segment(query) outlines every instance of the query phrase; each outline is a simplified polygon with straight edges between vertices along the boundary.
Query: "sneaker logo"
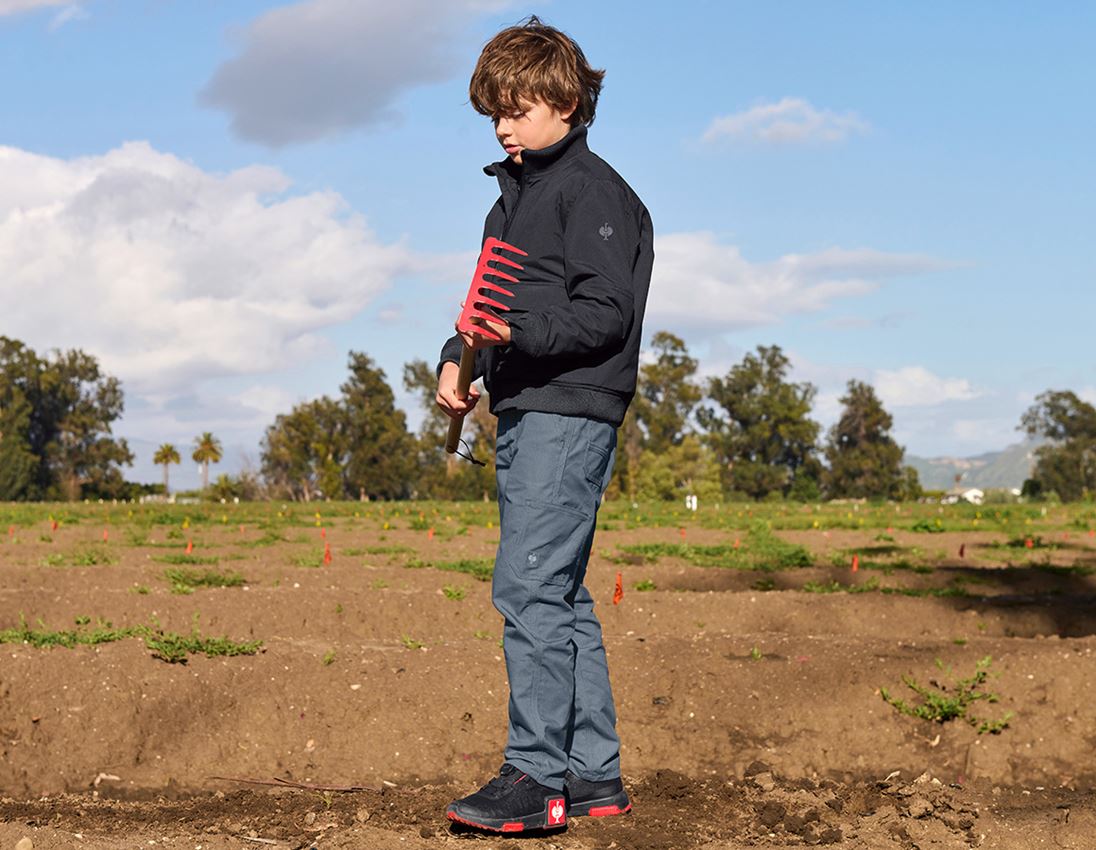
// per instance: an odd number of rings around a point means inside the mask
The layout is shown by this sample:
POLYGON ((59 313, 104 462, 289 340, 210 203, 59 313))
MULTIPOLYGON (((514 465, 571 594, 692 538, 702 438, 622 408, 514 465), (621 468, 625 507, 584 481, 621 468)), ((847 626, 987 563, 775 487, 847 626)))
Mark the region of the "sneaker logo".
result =
POLYGON ((531 554, 529 554, 527 559, 530 566, 535 566, 538 561, 538 556, 535 552, 531 554))
POLYGON ((548 825, 559 825, 565 823, 565 801, 562 799, 549 800, 549 806, 548 825))
POLYGON ((602 236, 603 240, 608 241, 614 232, 613 228, 606 221, 597 232, 602 236))

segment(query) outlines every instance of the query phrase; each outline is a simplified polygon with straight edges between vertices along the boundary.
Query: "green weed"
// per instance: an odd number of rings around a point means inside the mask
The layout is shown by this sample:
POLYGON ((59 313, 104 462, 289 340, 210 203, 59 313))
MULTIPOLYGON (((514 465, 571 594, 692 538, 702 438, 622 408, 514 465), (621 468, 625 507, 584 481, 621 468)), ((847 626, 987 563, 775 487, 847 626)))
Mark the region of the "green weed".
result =
POLYGON ((109 565, 116 563, 116 558, 102 548, 90 548, 81 549, 74 552, 71 558, 71 564, 74 566, 86 566, 109 565))
POLYGON ((270 546, 275 545, 280 542, 285 542, 286 538, 280 531, 274 530, 266 530, 262 536, 253 540, 240 540, 234 544, 239 547, 252 548, 270 546))
MULTIPOLYGON (((226 638, 204 638, 199 634, 196 615, 191 635, 183 635, 164 631, 157 626, 144 625, 116 628, 108 621, 99 621, 94 629, 50 630, 40 623, 41 628, 29 628, 21 615, 19 628, 0 630, 0 643, 24 643, 37 648, 63 647, 70 648, 80 645, 95 645, 135 637, 142 637, 154 656, 173 663, 185 662, 188 655, 200 652, 212 657, 255 653, 262 647, 262 641, 236 642, 226 638)), ((88 625, 88 617, 77 619, 78 625, 88 625)))
POLYGON ((155 557, 153 560, 160 563, 180 565, 213 565, 219 563, 220 558, 217 556, 201 556, 192 554, 180 553, 172 553, 155 557))
POLYGON ((812 558, 808 550, 801 546, 788 543, 775 536, 765 522, 754 522, 745 538, 737 547, 733 544, 697 545, 685 543, 658 543, 626 545, 618 547, 619 555, 609 557, 612 562, 639 564, 656 562, 663 557, 676 557, 696 566, 763 571, 772 571, 812 566, 812 558))
POLYGON ((323 566, 323 552, 313 552, 308 554, 296 556, 292 558, 291 563, 296 566, 311 568, 319 568, 323 566))
POLYGON ((225 637, 202 637, 196 626, 189 636, 171 632, 158 631, 144 635, 145 643, 154 656, 170 663, 185 663, 189 655, 201 653, 209 657, 247 655, 255 654, 262 646, 262 640, 237 642, 225 637))
POLYGON ((198 588, 205 587, 236 587, 245 585, 247 581, 243 576, 235 572, 229 572, 225 573, 211 570, 202 571, 185 569, 166 569, 163 576, 169 581, 173 593, 187 594, 198 588))
POLYGON ((27 626, 25 618, 21 615, 19 627, 0 631, 0 643, 24 643, 37 648, 61 647, 72 648, 78 645, 95 645, 114 641, 140 634, 143 627, 135 627, 116 629, 106 624, 102 624, 93 629, 61 630, 49 630, 39 622, 40 628, 31 628, 27 626))
MULTIPOLYGON (((1008 712, 998 720, 979 719, 970 713, 971 705, 980 701, 995 703, 999 701, 998 695, 982 689, 988 677, 992 658, 988 655, 977 662, 975 673, 970 677, 948 684, 930 678, 928 685, 921 685, 911 676, 903 676, 902 681, 920 700, 916 702, 907 702, 891 695, 887 688, 879 688, 882 698, 902 714, 932 722, 944 723, 954 719, 964 719, 981 734, 997 734, 1007 727, 1013 713, 1008 712)), ((945 670, 941 661, 937 659, 937 668, 945 670)))
POLYGON ((486 582, 492 579, 494 559, 487 558, 481 559, 464 559, 456 561, 430 562, 415 557, 404 564, 405 568, 414 569, 430 568, 445 571, 464 573, 470 575, 477 580, 486 582))

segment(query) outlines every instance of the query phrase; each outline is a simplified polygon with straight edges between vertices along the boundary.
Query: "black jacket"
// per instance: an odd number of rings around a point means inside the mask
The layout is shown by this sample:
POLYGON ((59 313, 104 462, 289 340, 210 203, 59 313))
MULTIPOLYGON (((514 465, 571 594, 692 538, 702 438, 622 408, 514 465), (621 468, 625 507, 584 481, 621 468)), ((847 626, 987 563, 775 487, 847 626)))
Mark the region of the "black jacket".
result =
MULTIPOLYGON (((484 377, 493 413, 516 409, 583 416, 619 425, 635 392, 643 317, 653 264, 653 228, 647 209, 624 180, 586 146, 587 127, 578 125, 556 144, 542 150, 523 150, 523 165, 518 166, 508 158, 483 169, 498 180, 502 194, 485 219, 484 240, 491 235, 527 252, 529 257, 510 256, 525 267, 520 273, 508 268, 520 281, 515 284, 501 283, 515 293, 505 317, 511 326, 511 344, 477 351, 476 377, 484 377)), ((443 345, 438 371, 445 361, 460 362, 461 340, 456 334, 443 345)))

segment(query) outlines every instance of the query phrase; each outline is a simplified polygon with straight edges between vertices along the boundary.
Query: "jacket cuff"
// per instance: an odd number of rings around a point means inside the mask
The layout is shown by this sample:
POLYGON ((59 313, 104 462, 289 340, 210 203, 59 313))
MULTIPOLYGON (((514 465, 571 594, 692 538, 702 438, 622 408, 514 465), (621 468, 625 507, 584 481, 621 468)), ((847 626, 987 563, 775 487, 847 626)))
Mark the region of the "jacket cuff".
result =
POLYGON ((439 355, 439 361, 436 367, 436 377, 440 378, 443 365, 447 362, 452 362, 459 365, 460 360, 462 343, 459 336, 455 336, 446 341, 439 355))
POLYGON ((544 350, 544 332, 543 323, 538 316, 532 313, 527 313, 509 320, 511 332, 511 344, 518 350, 532 357, 541 357, 544 350))

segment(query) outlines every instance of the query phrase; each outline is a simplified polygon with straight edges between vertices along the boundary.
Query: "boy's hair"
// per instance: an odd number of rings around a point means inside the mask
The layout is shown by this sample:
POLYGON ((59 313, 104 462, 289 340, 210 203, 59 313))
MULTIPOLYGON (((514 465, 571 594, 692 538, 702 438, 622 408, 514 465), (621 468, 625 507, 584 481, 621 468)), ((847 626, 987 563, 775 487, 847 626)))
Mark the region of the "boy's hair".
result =
POLYGON ((481 53, 470 82, 470 101, 476 111, 489 117, 518 114, 523 111, 522 101, 529 103, 539 100, 561 111, 569 109, 572 103, 578 104, 569 120, 571 125, 592 125, 605 71, 592 68, 578 44, 565 33, 543 23, 534 15, 516 25, 502 30, 489 41, 481 53))

